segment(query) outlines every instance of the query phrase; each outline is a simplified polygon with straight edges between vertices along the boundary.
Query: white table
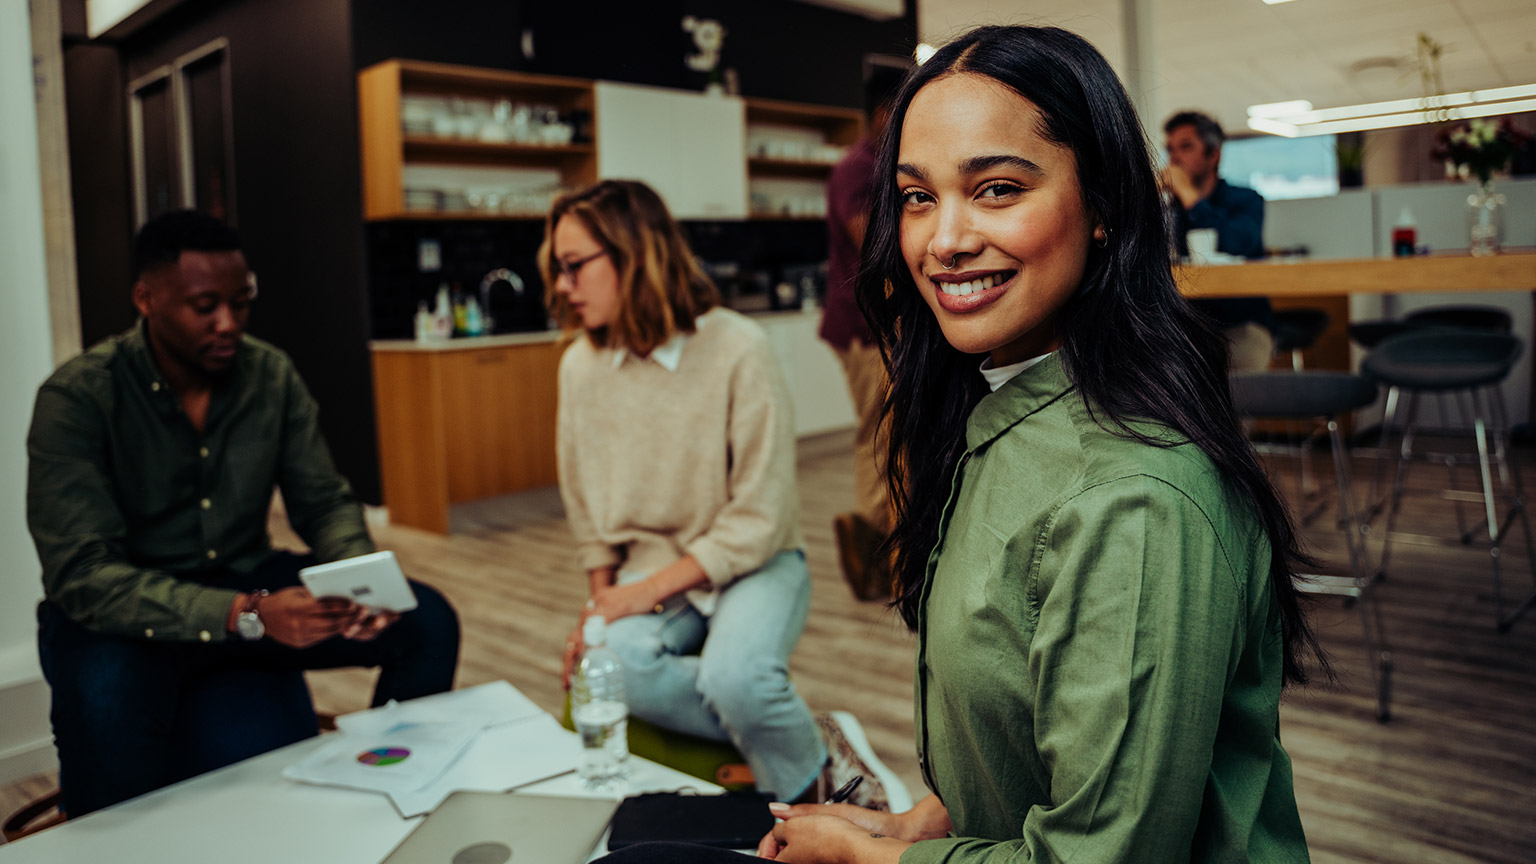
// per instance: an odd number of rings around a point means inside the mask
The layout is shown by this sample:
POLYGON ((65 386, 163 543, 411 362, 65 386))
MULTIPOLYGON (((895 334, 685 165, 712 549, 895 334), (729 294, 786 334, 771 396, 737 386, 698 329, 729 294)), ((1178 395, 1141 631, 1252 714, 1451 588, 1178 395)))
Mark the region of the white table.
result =
MULTIPOLYGON (((281 770, 321 744, 324 736, 286 747, 156 791, 0 847, 2 864, 87 864, 101 861, 116 864, 207 864, 286 864, 290 862, 325 862, 329 864, 378 864, 424 817, 402 819, 385 795, 339 788, 304 785, 281 777, 281 770)), ((633 756, 628 793, 689 788, 720 792, 714 784, 633 756)), ((583 790, 572 773, 521 788, 542 794, 602 797, 583 790)))

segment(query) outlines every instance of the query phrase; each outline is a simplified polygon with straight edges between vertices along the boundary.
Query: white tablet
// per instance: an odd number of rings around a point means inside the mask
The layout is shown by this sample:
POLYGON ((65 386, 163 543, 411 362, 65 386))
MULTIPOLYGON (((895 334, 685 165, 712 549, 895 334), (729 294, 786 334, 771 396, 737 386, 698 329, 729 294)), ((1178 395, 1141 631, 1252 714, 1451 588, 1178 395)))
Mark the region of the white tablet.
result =
POLYGON ((299 575, 305 587, 316 597, 343 597, 372 608, 396 612, 405 612, 416 608, 417 602, 392 552, 382 551, 301 569, 299 575))

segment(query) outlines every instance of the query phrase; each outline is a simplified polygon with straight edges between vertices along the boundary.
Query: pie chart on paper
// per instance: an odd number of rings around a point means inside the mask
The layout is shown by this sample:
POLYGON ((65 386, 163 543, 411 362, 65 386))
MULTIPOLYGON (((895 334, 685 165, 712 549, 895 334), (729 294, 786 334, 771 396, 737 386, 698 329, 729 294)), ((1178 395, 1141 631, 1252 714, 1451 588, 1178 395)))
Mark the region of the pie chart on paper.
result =
POLYGON ((411 754, 410 749, 398 747, 379 747, 360 753, 357 757, 358 762, 367 765, 378 767, 384 767, 405 761, 411 754))

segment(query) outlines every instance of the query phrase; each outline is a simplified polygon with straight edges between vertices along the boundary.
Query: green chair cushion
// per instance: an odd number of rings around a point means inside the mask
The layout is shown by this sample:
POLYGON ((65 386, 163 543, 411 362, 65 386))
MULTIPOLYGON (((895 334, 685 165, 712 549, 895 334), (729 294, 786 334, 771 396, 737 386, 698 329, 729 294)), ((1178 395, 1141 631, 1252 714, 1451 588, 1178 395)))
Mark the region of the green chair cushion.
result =
MULTIPOLYGON (((666 729, 631 715, 627 723, 630 753, 713 783, 720 783, 719 769, 724 765, 745 764, 745 759, 731 743, 702 738, 666 729)), ((561 721, 564 727, 574 731, 570 695, 567 691, 561 721)), ((753 784, 736 782, 720 784, 733 789, 751 789, 753 784)))

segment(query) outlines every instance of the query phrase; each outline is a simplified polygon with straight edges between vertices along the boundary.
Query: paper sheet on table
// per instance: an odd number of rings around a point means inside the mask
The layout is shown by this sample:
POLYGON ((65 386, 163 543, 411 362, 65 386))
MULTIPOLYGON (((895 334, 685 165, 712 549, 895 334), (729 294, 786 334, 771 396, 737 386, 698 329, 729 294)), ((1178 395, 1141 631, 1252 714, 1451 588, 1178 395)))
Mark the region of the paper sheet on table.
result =
POLYGON ((416 722, 405 720, 382 728, 340 733, 327 739, 324 744, 302 760, 284 769, 284 777, 313 784, 340 786, 397 795, 427 786, 445 774, 482 730, 481 724, 432 721, 416 722))
POLYGON ((404 819, 432 811, 453 792, 459 790, 500 792, 574 771, 580 756, 581 747, 578 735, 561 727, 552 716, 542 713, 535 717, 486 729, 472 741, 469 747, 443 775, 427 786, 407 793, 390 793, 390 798, 404 819))
POLYGON ((387 705, 337 717, 337 728, 346 733, 375 733, 401 722, 453 722, 473 724, 480 728, 519 721, 546 714, 536 704, 505 680, 410 700, 403 703, 391 702, 387 705))
POLYGON ((460 790, 500 792, 575 770, 580 752, 579 739, 510 684, 500 681, 344 715, 337 720, 338 733, 306 758, 283 770, 283 776, 302 782, 350 787, 387 793, 403 818, 431 811, 451 793, 460 790), (411 751, 407 758, 380 765, 391 757, 391 749, 411 751))

